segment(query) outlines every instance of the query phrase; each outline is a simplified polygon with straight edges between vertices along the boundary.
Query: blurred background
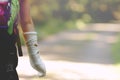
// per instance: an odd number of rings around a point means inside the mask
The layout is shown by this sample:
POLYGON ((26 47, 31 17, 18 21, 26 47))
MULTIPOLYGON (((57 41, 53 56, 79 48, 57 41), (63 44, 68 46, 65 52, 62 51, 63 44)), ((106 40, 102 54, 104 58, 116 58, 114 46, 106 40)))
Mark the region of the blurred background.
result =
POLYGON ((46 36, 50 34, 52 34, 61 30, 66 29, 79 28, 78 24, 99 23, 119 23, 120 19, 120 1, 118 0, 85 0, 49 0, 43 0, 45 1, 39 0, 39 1, 37 0, 33 1, 31 0, 31 14, 32 16, 37 29, 40 33, 39 36, 41 39, 46 36))
POLYGON ((120 33, 119 35, 120 29, 120 0, 30 0, 31 6, 31 15, 33 19, 35 26, 35 28, 38 33, 38 39, 40 47, 40 55, 44 62, 45 62, 47 69, 47 76, 42 78, 37 77, 37 72, 32 69, 29 63, 29 59, 27 55, 27 50, 22 36, 21 35, 21 39, 23 46, 24 57, 20 57, 19 63, 18 70, 20 77, 21 80, 120 80, 120 33), (29 66, 27 67, 25 69, 25 66, 29 66))

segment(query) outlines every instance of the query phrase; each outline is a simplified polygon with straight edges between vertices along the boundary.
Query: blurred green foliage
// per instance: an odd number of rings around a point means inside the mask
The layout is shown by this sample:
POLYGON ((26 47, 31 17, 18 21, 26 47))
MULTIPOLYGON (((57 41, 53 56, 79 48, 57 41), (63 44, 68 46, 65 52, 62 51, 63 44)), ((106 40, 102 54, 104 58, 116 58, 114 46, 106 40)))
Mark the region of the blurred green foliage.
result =
POLYGON ((78 28, 77 27, 76 25, 78 21, 81 21, 83 23, 119 23, 120 19, 120 0, 30 0, 31 2, 31 14, 35 24, 36 28, 36 30, 40 33, 39 35, 39 39, 41 39, 50 34, 52 34, 64 29, 78 28))
POLYGON ((119 32, 118 37, 116 43, 113 44, 112 49, 112 54, 114 61, 115 64, 120 64, 120 34, 119 32))

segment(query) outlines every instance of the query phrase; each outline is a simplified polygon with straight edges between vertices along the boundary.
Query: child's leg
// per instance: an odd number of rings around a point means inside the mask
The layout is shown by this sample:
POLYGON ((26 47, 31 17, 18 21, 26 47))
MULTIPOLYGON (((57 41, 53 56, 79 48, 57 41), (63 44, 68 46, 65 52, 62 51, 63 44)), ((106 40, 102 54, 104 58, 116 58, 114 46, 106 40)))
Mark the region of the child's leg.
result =
POLYGON ((16 48, 15 46, 6 50, 9 50, 7 51, 4 50, 4 54, 3 52, 0 52, 1 55, 0 58, 1 56, 0 61, 0 79, 5 80, 19 80, 18 75, 16 69, 16 68, 18 64, 18 58, 16 48))
POLYGON ((15 47, 16 40, 14 36, 9 36, 9 34, 5 31, 0 29, 0 39, 1 37, 0 42, 0 80, 2 79, 3 80, 19 80, 18 77, 18 75, 16 71, 16 68, 18 64, 18 59, 16 45, 15 47))

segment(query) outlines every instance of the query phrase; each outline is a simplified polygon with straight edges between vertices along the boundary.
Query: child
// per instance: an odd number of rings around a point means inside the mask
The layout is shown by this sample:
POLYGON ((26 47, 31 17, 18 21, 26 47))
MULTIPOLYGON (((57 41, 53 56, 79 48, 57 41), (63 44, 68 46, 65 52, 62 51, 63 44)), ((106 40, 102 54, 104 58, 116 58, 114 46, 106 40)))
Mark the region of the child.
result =
POLYGON ((18 62, 17 50, 16 45, 17 40, 16 30, 15 31, 14 27, 17 26, 18 18, 19 15, 22 31, 23 29, 23 35, 26 42, 26 45, 28 49, 29 54, 30 62, 33 68, 37 70, 38 72, 42 73, 42 76, 45 76, 46 72, 45 66, 41 59, 40 60, 39 53, 40 53, 39 50, 37 42, 37 33, 34 28, 34 25, 32 19, 30 15, 30 9, 29 0, 0 0, 0 38, 1 36, 0 43, 0 75, 0 79, 5 80, 19 80, 19 78, 16 69, 18 62), (9 14, 10 9, 11 11, 9 14), (7 8, 6 6, 7 4, 7 8), (5 14, 5 18, 4 16, 5 14), (6 24, 7 22, 7 26, 6 24))

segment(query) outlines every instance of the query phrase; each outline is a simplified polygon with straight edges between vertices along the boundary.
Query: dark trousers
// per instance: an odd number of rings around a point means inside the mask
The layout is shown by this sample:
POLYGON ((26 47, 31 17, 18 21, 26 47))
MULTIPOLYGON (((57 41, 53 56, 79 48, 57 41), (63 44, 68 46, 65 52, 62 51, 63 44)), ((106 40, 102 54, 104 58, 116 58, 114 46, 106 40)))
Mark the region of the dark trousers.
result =
POLYGON ((16 40, 15 36, 11 35, 11 36, 3 30, 0 30, 0 80, 19 80, 18 75, 16 69, 16 68, 18 64, 18 59, 16 45, 15 47, 16 40))

